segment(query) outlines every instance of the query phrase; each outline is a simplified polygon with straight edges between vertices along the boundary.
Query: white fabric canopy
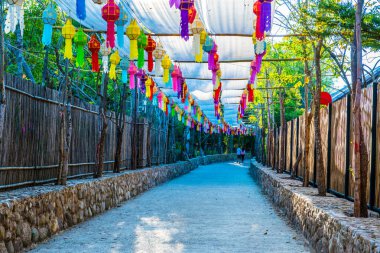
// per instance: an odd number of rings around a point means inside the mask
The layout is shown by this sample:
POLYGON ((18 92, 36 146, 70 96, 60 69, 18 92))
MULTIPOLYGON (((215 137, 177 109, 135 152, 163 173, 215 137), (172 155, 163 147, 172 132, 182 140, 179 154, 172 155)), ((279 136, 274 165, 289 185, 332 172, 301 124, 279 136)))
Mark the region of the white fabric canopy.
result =
MULTIPOLYGON (((222 100, 225 110, 224 119, 232 126, 236 125, 238 105, 243 90, 246 86, 249 75, 250 60, 254 58, 254 52, 251 38, 246 35, 251 35, 253 31, 253 0, 195 0, 196 9, 207 31, 214 39, 218 46, 219 61, 235 61, 226 63, 221 63, 222 79, 247 79, 245 80, 222 80, 223 85, 222 100), (245 36, 235 36, 239 34, 245 36)), ((163 36, 154 36, 155 41, 160 41, 173 61, 177 61, 186 79, 189 90, 205 114, 213 123, 217 123, 214 113, 213 100, 212 96, 213 90, 211 71, 207 69, 207 54, 203 54, 206 63, 184 62, 180 61, 193 61, 194 57, 192 53, 192 36, 187 42, 178 36, 166 36, 162 34, 172 35, 180 33, 180 11, 174 8, 170 8, 168 0, 119 0, 130 16, 137 19, 140 26, 144 28, 146 32, 150 32, 154 34, 159 34, 163 36), (208 80, 198 80, 193 78, 210 79, 208 80)), ((80 23, 84 26, 99 31, 106 31, 106 23, 101 16, 101 6, 95 4, 90 0, 86 0, 87 19, 80 23)), ((56 0, 61 9, 75 20, 79 21, 76 16, 76 0, 56 0)), ((129 40, 125 39, 125 48, 119 48, 123 55, 129 55, 129 40)), ((166 88, 162 90, 171 98, 177 95, 166 88)), ((155 80, 160 87, 164 87, 160 77, 155 80)))

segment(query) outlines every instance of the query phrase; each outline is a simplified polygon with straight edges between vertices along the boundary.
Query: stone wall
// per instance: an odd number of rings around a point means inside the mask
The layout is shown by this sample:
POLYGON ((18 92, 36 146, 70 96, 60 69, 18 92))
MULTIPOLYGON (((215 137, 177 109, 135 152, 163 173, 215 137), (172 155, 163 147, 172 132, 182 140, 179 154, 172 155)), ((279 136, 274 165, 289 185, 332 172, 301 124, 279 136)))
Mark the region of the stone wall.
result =
POLYGON ((200 158, 196 158, 189 161, 132 171, 128 171, 120 174, 106 174, 102 179, 85 179, 69 181, 67 186, 61 186, 49 185, 32 187, 6 192, 0 194, 0 253, 6 253, 19 252, 35 243, 41 242, 55 234, 116 206, 125 201, 153 187, 172 179, 185 174, 203 164, 227 161, 233 159, 235 155, 214 155, 200 158))
POLYGON ((313 188, 303 188, 301 182, 290 178, 288 174, 278 174, 274 171, 252 160, 250 169, 250 173, 254 179, 262 187, 263 191, 269 198, 289 219, 303 234, 308 241, 313 251, 318 252, 330 252, 334 253, 341 252, 358 252, 362 253, 367 252, 380 252, 380 220, 377 213, 370 212, 371 218, 361 219, 352 217, 353 207, 353 203, 347 200, 336 197, 330 194, 326 197, 321 197, 317 195, 317 189, 313 188))

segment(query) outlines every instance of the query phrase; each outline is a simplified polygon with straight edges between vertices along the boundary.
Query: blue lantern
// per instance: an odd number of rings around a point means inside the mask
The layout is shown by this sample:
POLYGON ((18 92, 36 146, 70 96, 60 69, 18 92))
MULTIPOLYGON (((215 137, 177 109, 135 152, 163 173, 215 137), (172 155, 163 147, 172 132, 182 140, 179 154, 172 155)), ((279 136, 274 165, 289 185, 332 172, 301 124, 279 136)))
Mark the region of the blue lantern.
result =
POLYGON ((123 48, 124 46, 124 37, 125 25, 126 25, 128 21, 128 17, 127 13, 124 8, 123 9, 121 4, 119 4, 120 11, 120 15, 118 20, 115 23, 117 27, 117 39, 119 48, 123 48))
POLYGON ((129 60, 126 58, 124 56, 120 63, 120 67, 122 71, 122 81, 123 83, 127 83, 128 81, 128 76, 129 60))
POLYGON ((57 14, 52 4, 50 3, 44 11, 42 17, 44 25, 42 40, 43 45, 46 46, 50 45, 52 40, 53 25, 56 23, 57 18, 57 14))

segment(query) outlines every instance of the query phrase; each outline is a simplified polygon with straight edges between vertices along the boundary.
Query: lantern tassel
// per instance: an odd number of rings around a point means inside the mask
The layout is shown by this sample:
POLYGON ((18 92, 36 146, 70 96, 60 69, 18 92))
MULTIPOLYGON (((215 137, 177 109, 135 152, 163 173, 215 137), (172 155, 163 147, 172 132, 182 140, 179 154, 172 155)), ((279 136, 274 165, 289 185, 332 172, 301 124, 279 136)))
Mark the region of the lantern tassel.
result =
POLYGON ((124 46, 124 25, 120 25, 118 26, 117 27, 117 40, 119 48, 123 48, 124 46))
POLYGON ((130 89, 135 89, 135 76, 134 75, 130 75, 129 77, 130 89))
POLYGON ((42 40, 43 45, 46 46, 50 45, 52 40, 53 26, 49 24, 45 24, 44 26, 42 40))
POLYGON ((148 71, 151 72, 152 72, 154 66, 153 65, 153 55, 150 51, 148 54, 148 71))
POLYGON ((92 55, 92 71, 95 72, 99 72, 100 66, 99 68, 99 64, 98 53, 96 52, 95 51, 92 55))
POLYGON ((67 59, 71 60, 73 55, 72 50, 72 39, 65 39, 65 47, 64 58, 67 59))
POLYGON ((109 75, 109 77, 111 80, 115 80, 116 78, 116 64, 111 64, 109 75))
POLYGON ((166 68, 164 69, 163 82, 167 83, 169 80, 169 69, 166 68))
POLYGON ((199 54, 198 53, 195 57, 195 61, 199 63, 201 63, 203 60, 203 47, 204 46, 200 45, 199 54))
POLYGON ((144 48, 138 48, 138 68, 140 69, 144 67, 144 56, 145 58, 144 52, 144 48))
POLYGON ((200 52, 200 34, 194 34, 193 37, 193 49, 194 55, 198 55, 200 52))
POLYGON ((188 10, 184 9, 182 10, 181 11, 181 36, 186 42, 189 38, 189 27, 188 22, 189 24, 188 10))
POLYGON ((107 22, 107 42, 110 44, 108 44, 110 48, 114 48, 115 46, 115 33, 114 22, 107 22))
POLYGON ((127 83, 128 81, 128 75, 127 70, 123 69, 122 72, 122 83, 127 83))
POLYGON ((76 66, 79 67, 83 67, 84 63, 85 55, 84 48, 83 46, 79 46, 77 47, 77 51, 76 66))
POLYGON ((208 69, 211 70, 213 69, 215 64, 214 63, 214 54, 211 50, 210 53, 208 55, 208 69))
POLYGON ((103 67, 103 71, 104 73, 108 73, 109 69, 108 68, 108 62, 109 64, 108 60, 108 56, 103 56, 102 59, 103 67))
POLYGON ((155 76, 158 77, 161 73, 161 59, 155 59, 155 76))
POLYGON ((136 60, 138 57, 138 51, 137 40, 130 40, 130 60, 136 60))
POLYGON ((261 16, 260 25, 260 29, 262 33, 267 32, 269 32, 271 28, 271 3, 269 2, 264 1, 262 4, 261 16))
POLYGON ((86 8, 85 4, 86 6, 85 0, 77 0, 76 3, 76 13, 77 17, 81 20, 85 20, 86 18, 86 8))

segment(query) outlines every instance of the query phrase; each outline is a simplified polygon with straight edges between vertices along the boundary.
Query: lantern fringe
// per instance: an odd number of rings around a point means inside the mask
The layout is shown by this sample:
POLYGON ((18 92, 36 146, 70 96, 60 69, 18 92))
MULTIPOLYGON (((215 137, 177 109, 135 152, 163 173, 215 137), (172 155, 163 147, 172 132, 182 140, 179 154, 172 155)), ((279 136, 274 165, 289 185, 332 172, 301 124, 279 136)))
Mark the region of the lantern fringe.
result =
POLYGON ((116 78, 116 64, 111 64, 109 75, 109 77, 111 80, 115 80, 116 78))
POLYGON ((121 25, 117 26, 117 38, 118 46, 119 48, 123 48, 124 46, 124 25, 121 25))
POLYGON ((181 36, 186 42, 189 38, 189 24, 188 10, 184 9, 182 10, 181 11, 181 36))
POLYGON ((148 54, 148 71, 151 72, 152 72, 154 66, 153 65, 153 55, 150 51, 148 54))
POLYGON ((167 83, 169 80, 169 69, 166 68, 164 69, 163 82, 167 83))
POLYGON ((46 46, 50 45, 52 41, 53 27, 53 26, 49 24, 45 24, 44 26, 42 40, 43 45, 46 46))
POLYGON ((158 77, 161 73, 161 59, 155 59, 155 76, 158 77))
POLYGON ((85 57, 84 47, 82 46, 78 46, 77 49, 76 66, 79 67, 83 67, 84 63, 85 57))
POLYGON ((212 51, 210 51, 208 55, 208 69, 211 70, 213 69, 215 64, 214 63, 214 52, 212 51))
POLYGON ((72 39, 65 39, 65 45, 64 58, 67 59, 71 60, 73 56, 72 49, 72 39))
POLYGON ((92 53, 92 71, 95 72, 99 72, 100 66, 99 68, 99 63, 98 54, 99 53, 96 52, 92 53))
POLYGON ((102 57, 103 71, 104 73, 108 73, 109 69, 108 70, 108 65, 109 61, 108 60, 108 56, 104 56, 102 57))
POLYGON ((130 40, 130 60, 134 60, 138 59, 138 51, 137 40, 130 40))
POLYGON ((193 37, 193 52, 195 56, 199 54, 200 52, 200 34, 194 34, 193 37))
POLYGON ((130 75, 129 77, 130 81, 129 80, 130 84, 130 89, 135 89, 135 79, 134 75, 130 75))
POLYGON ((204 46, 200 45, 200 49, 199 54, 198 53, 195 57, 195 61, 199 63, 201 63, 203 60, 203 47, 204 46))
POLYGON ((128 75, 127 70, 123 69, 122 72, 122 83, 127 83, 128 81, 128 75))
POLYGON ((144 52, 145 52, 144 48, 138 48, 138 68, 140 69, 144 67, 144 56, 145 58, 144 52))
POLYGON ((115 29, 114 25, 115 26, 114 22, 107 22, 107 41, 110 48, 114 48, 115 46, 115 29))
POLYGON ((264 1, 262 4, 260 26, 260 30, 262 33, 267 32, 269 32, 271 29, 271 8, 271 3, 269 2, 264 1))
POLYGON ((86 6, 85 0, 77 0, 76 3, 76 13, 77 17, 81 20, 85 20, 86 18, 86 8, 85 4, 86 6))

